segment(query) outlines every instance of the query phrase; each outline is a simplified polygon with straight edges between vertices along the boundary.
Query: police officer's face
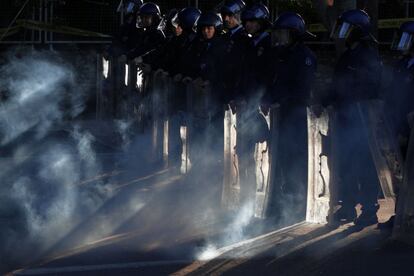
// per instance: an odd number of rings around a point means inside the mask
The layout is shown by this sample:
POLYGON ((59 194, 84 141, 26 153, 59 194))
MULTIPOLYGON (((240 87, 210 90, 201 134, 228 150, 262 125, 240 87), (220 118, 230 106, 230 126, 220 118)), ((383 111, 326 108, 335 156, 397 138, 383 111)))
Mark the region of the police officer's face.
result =
POLYGON ((215 34, 215 27, 213 26, 206 26, 202 28, 202 34, 204 39, 208 40, 213 38, 215 34))
POLYGON ((175 36, 180 36, 182 33, 183 29, 178 25, 175 27, 174 28, 174 32, 175 36))
POLYGON ((140 18, 142 26, 142 27, 146 28, 152 26, 152 16, 150 15, 141 15, 140 18))
POLYGON ((222 14, 223 21, 225 28, 230 29, 232 29, 238 26, 240 23, 237 17, 233 14, 222 14))
POLYGON ((253 35, 257 34, 260 31, 261 27, 260 23, 257 21, 246 21, 245 26, 245 28, 248 34, 253 35))

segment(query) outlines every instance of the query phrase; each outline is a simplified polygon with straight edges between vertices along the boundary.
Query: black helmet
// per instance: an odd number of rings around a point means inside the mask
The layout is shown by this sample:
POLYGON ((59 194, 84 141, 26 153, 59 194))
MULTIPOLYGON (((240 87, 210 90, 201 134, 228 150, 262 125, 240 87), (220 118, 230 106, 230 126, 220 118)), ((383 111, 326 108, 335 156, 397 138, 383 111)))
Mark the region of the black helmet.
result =
POLYGON ((286 29, 293 30, 298 34, 302 36, 306 35, 307 34, 313 37, 315 37, 315 35, 306 30, 305 22, 303 18, 298 14, 293 12, 282 12, 278 17, 273 24, 273 28, 271 28, 275 30, 280 29, 286 29))
POLYGON ((371 32, 372 27, 371 20, 369 16, 365 11, 359 9, 350 10, 345 12, 339 17, 333 30, 331 36, 335 38, 343 39, 347 39, 353 32, 358 33, 359 38, 368 38, 377 43, 377 41, 371 32))
POLYGON ((207 13, 202 13, 196 23, 197 29, 200 31, 202 27, 209 26, 214 26, 217 31, 220 32, 222 31, 223 22, 221 16, 220 16, 213 12, 205 12, 207 13))
POLYGON ((138 13, 138 19, 137 26, 140 27, 146 28, 147 27, 151 27, 151 28, 159 26, 161 21, 161 12, 159 6, 154 3, 150 2, 148 2, 141 5, 141 6, 138 13), (152 21, 151 26, 144 26, 143 20, 142 20, 141 16, 150 16, 152 17, 152 21))
POLYGON ((242 15, 242 19, 243 21, 256 20, 263 20, 268 21, 270 16, 270 13, 267 7, 263 4, 254 4, 243 11, 242 15))
POLYGON ((232 15, 237 14, 242 12, 246 6, 244 2, 241 0, 226 0, 222 6, 221 5, 220 13, 223 14, 230 14, 232 15))
POLYGON ((183 30, 190 31, 195 31, 195 29, 196 23, 202 12, 198 9, 193 7, 187 7, 178 12, 176 16, 174 17, 172 21, 173 25, 177 26, 179 25, 183 30))
POLYGON ((149 15, 161 17, 161 12, 159 6, 156 4, 151 2, 147 2, 142 5, 141 6, 139 10, 139 14, 142 15, 149 15))
POLYGON ((408 51, 412 49, 414 42, 414 21, 407 21, 400 26, 399 33, 394 40, 392 44, 392 49, 400 51, 408 51))
POLYGON ((303 19, 299 14, 292 12, 282 12, 279 16, 275 21, 272 27, 272 43, 279 46, 283 46, 288 45, 295 41, 299 40, 307 36, 312 37, 312 38, 316 37, 315 35, 306 30, 305 23, 303 19))

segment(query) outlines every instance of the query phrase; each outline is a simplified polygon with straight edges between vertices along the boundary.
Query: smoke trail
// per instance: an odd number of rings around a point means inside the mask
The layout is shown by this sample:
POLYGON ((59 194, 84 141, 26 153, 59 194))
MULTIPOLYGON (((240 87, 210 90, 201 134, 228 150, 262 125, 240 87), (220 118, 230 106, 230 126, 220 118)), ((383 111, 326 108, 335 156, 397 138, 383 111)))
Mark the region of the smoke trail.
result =
POLYGON ((82 190, 77 184, 83 179, 95 176, 102 168, 93 146, 95 140, 94 136, 82 127, 69 121, 84 111, 89 95, 89 82, 78 82, 91 74, 88 67, 74 69, 75 67, 56 54, 48 52, 34 52, 26 51, 22 56, 11 52, 6 53, 4 63, 0 68, 1 75, 0 86, 3 101, 0 106, 0 145, 2 152, 0 163, 3 169, 0 173, 2 184, 0 188, 0 217, 2 224, 0 232, 0 242, 2 246, 0 250, 0 269, 14 262, 29 259, 32 251, 41 252, 61 238, 85 216, 97 209, 110 194, 110 190, 99 183, 82 190))

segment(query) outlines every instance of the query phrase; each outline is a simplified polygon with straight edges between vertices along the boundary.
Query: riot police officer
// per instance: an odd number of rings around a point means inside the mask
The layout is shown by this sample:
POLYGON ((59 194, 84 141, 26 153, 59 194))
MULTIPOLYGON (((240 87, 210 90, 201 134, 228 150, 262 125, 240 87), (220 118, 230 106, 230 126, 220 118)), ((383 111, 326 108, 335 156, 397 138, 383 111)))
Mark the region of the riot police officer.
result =
POLYGON ((256 176, 256 164, 255 155, 256 145, 267 140, 269 136, 269 130, 266 119, 259 111, 259 99, 262 95, 265 89, 265 66, 270 48, 270 36, 266 29, 270 26, 269 17, 269 12, 266 6, 262 4, 255 4, 243 10, 242 17, 243 24, 247 32, 251 37, 246 53, 246 61, 243 65, 243 89, 237 96, 236 109, 237 115, 237 133, 236 150, 238 158, 240 185, 240 199, 241 205, 253 212, 255 205, 255 200, 257 187, 256 176))
POLYGON ((152 63, 156 69, 160 69, 168 73, 173 77, 180 73, 178 80, 182 78, 183 64, 182 64, 185 60, 185 54, 193 41, 196 37, 196 22, 201 14, 201 11, 192 7, 187 7, 177 12, 171 20, 171 24, 174 29, 174 35, 167 40, 165 44, 161 44, 155 51, 150 53, 144 57, 144 62, 152 63))
POLYGON ((410 113, 414 111, 414 49, 413 45, 414 41, 414 21, 410 21, 402 24, 399 30, 399 34, 393 42, 392 49, 401 53, 401 54, 393 69, 393 77, 391 85, 387 95, 387 102, 392 110, 391 115, 404 153, 406 152, 409 135, 409 127, 407 117, 410 113))
POLYGON ((221 88, 219 84, 219 77, 222 75, 220 71, 220 66, 224 49, 221 36, 223 28, 223 23, 221 17, 213 12, 203 12, 197 22, 197 37, 188 49, 186 61, 184 68, 183 75, 185 75, 184 82, 193 81, 193 86, 196 91, 190 92, 195 96, 191 98, 198 102, 202 102, 206 104, 191 104, 196 105, 205 110, 191 110, 192 122, 192 135, 191 148, 193 164, 196 166, 201 166, 210 168, 214 167, 218 172, 220 169, 216 167, 223 156, 223 120, 222 107, 223 101, 221 88), (203 90, 206 93, 196 93, 203 90), (210 164, 205 163, 210 161, 210 164))
POLYGON ((242 89, 243 72, 244 64, 246 61, 246 55, 250 40, 250 39, 242 24, 241 18, 241 14, 245 8, 245 3, 241 0, 226 0, 220 10, 226 32, 222 37, 225 45, 225 54, 223 55, 221 75, 220 83, 222 87, 224 102, 228 103, 235 100, 235 99, 242 89), (238 64, 238 66, 234 66, 234 64, 238 64))
POLYGON ((247 33, 251 36, 250 46, 247 50, 247 56, 244 70, 245 88, 244 95, 246 98, 250 97, 254 94, 259 93, 259 90, 264 90, 267 73, 266 65, 268 58, 268 54, 271 47, 271 40, 270 35, 267 31, 268 27, 271 25, 269 20, 270 16, 268 8, 262 4, 255 4, 243 10, 242 17, 242 21, 247 33))
POLYGON ((128 59, 131 59, 139 57, 153 50, 157 47, 164 42, 165 38, 163 31, 158 28, 161 21, 161 12, 159 6, 151 2, 147 2, 142 5, 139 10, 137 20, 137 26, 143 30, 142 34, 137 42, 135 46, 127 55, 128 59))
POLYGON ((280 216, 281 207, 291 210, 289 218, 285 217, 281 219, 302 221, 306 212, 308 146, 307 135, 307 108, 311 101, 311 92, 317 65, 316 58, 313 52, 304 44, 304 40, 315 37, 306 30, 304 20, 300 15, 293 12, 283 12, 274 22, 272 28, 272 42, 273 46, 268 68, 270 73, 269 86, 264 100, 265 104, 274 103, 278 104, 277 118, 272 118, 278 120, 278 129, 274 130, 278 132, 278 141, 272 141, 273 157, 277 170, 276 175, 272 200, 274 200, 270 213, 274 216, 280 216))
POLYGON ((176 35, 171 41, 164 54, 163 68, 169 72, 171 76, 176 76, 176 80, 182 79, 182 73, 185 69, 183 68, 187 57, 185 56, 187 52, 189 47, 196 38, 196 23, 202 12, 198 9, 193 7, 188 7, 179 11, 176 16, 172 19, 172 23, 176 30, 176 35))
POLYGON ((221 35, 223 27, 223 23, 221 17, 213 12, 207 12, 201 14, 201 15, 197 22, 197 28, 198 36, 188 49, 184 75, 192 78, 193 79, 200 78, 205 81, 209 81, 213 84, 217 83, 217 77, 221 75, 219 71, 219 63, 222 62, 223 46, 221 35))
POLYGON ((366 12, 358 9, 344 12, 339 18, 332 34, 336 38, 345 40, 346 49, 337 62, 334 75, 332 101, 335 108, 335 148, 339 181, 338 198, 341 208, 332 215, 331 222, 354 222, 358 225, 366 225, 378 223, 376 213, 378 209, 377 199, 379 184, 365 129, 360 112, 362 107, 360 104, 378 97, 382 67, 380 58, 376 47, 377 41, 371 33, 371 25, 370 18, 366 12), (362 206, 362 214, 357 219, 355 206, 359 202, 362 206))
POLYGON ((119 56, 128 52, 134 48, 142 32, 136 27, 137 17, 137 13, 139 8, 142 4, 142 0, 131 0, 119 6, 121 8, 117 11, 123 13, 124 19, 124 23, 120 27, 120 29, 118 33, 114 35, 114 39, 112 45, 107 54, 110 55, 119 56))
MULTIPOLYGON (((399 52, 400 56, 393 66, 392 71, 392 79, 389 86, 386 89, 385 94, 386 106, 388 113, 395 128, 395 134, 398 139, 399 145, 404 159, 407 160, 409 154, 414 154, 408 152, 409 145, 414 139, 411 135, 411 130, 414 126, 414 44, 414 21, 409 21, 402 24, 392 44, 391 49, 399 52)), ((403 208, 405 201, 399 203, 400 193, 405 191, 400 191, 401 187, 395 187, 397 192, 396 213, 403 212, 403 208)), ((395 216, 393 216, 386 222, 378 225, 380 229, 391 229, 394 225, 395 216)), ((409 164, 405 166, 408 168, 409 164)))

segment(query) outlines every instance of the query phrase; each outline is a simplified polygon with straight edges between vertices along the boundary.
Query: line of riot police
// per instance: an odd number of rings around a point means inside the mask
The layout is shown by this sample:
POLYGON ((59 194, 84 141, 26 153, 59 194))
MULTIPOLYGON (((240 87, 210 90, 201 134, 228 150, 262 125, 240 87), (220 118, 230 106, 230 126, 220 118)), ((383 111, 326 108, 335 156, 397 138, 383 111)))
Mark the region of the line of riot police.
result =
POLYGON ((330 111, 329 117, 331 152, 329 157, 330 183, 323 183, 325 191, 330 185, 330 209, 326 219, 332 222, 354 222, 360 225, 377 223, 378 198, 379 186, 387 197, 395 197, 402 180, 404 158, 396 141, 398 135, 407 146, 409 129, 406 117, 414 108, 414 53, 413 46, 414 22, 407 22, 401 28, 394 47, 404 55, 393 68, 391 89, 386 90, 381 86, 383 66, 377 48, 377 42, 371 31, 370 17, 363 10, 350 10, 340 16, 332 33, 333 38, 345 41, 346 49, 337 62, 330 90, 322 96, 313 86, 318 63, 313 52, 304 43, 315 36, 306 29, 304 19, 295 12, 283 12, 271 23, 268 8, 262 4, 247 5, 241 0, 225 0, 217 12, 203 12, 193 7, 172 11, 163 20, 159 6, 150 2, 139 5, 130 5, 125 22, 106 55, 122 63, 136 64, 139 70, 134 81, 143 77, 143 83, 134 87, 141 91, 135 111, 145 102, 145 93, 162 94, 164 99, 152 114, 154 119, 158 109, 168 109, 154 129, 165 131, 168 120, 168 139, 162 138, 162 145, 168 140, 170 160, 185 172, 192 165, 217 171, 224 167, 224 176, 223 200, 239 202, 235 205, 253 204, 256 216, 281 218, 289 210, 288 215, 299 221, 303 219, 310 204, 309 186, 311 175, 310 158, 321 158, 322 152, 310 157, 310 121, 330 111), (379 100, 384 94, 387 104, 392 102, 400 108, 389 108, 379 100), (358 218, 354 207, 359 202, 362 206, 362 213, 358 218), (265 194, 259 204, 257 199, 260 191, 265 194), (395 131, 390 126, 390 122, 399 128, 395 131), (230 121, 223 124, 223 117, 230 121), (262 162, 258 169, 258 159, 262 162))

